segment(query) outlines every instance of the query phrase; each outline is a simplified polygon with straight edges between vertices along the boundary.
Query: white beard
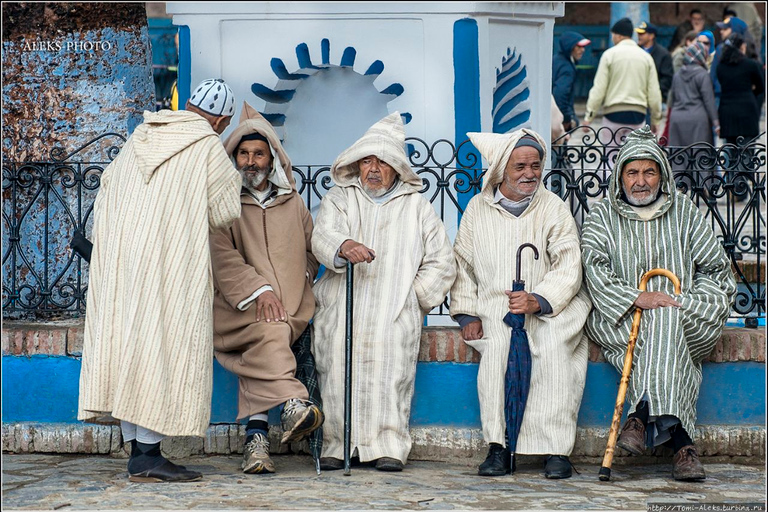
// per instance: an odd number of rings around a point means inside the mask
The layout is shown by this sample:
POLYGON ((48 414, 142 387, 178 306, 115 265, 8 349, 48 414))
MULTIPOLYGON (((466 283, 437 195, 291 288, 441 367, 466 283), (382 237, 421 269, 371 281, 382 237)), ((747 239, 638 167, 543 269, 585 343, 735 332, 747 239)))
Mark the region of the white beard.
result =
POLYGON ((643 199, 637 199, 632 196, 631 193, 624 189, 625 196, 627 197, 627 201, 633 206, 646 206, 656 201, 661 183, 661 181, 655 188, 651 190, 649 195, 643 199))

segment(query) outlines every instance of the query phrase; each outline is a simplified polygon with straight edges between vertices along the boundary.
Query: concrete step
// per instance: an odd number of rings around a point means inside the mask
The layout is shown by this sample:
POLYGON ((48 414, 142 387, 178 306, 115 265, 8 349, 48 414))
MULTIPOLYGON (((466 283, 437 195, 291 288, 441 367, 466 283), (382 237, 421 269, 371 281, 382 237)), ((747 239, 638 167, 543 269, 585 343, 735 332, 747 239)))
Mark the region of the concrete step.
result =
MULTIPOLYGON (((33 323, 9 321, 3 323, 2 332, 2 355, 25 356, 42 355, 80 357, 82 353, 83 333, 83 319, 77 319, 42 323, 33 323)), ((458 327, 425 327, 422 333, 419 354, 419 362, 436 362, 479 363, 479 354, 462 340, 458 327)), ((711 353, 705 361, 710 362, 733 362, 744 361, 765 362, 765 329, 733 328, 725 328, 723 334, 711 353)), ((605 362, 600 347, 590 340, 589 345, 589 361, 594 362, 605 362)))
MULTIPOLYGON (((77 453, 117 453, 120 436, 117 426, 102 426, 78 423, 76 417, 83 326, 81 319, 41 324, 6 322, 2 330, 3 370, 3 450, 16 452, 77 453), (40 386, 41 374, 56 386, 40 386)), ((481 433, 476 384, 479 354, 463 342, 457 327, 426 327, 422 334, 410 422, 413 439, 413 458, 426 460, 483 459, 485 450, 481 433), (445 393, 445 382, 451 382, 451 393, 445 393)), ((703 367, 703 380, 698 406, 697 432, 694 438, 705 456, 765 458, 765 333, 764 329, 726 328, 703 367)), ((590 342, 587 380, 579 416, 575 456, 587 459, 602 456, 618 387, 619 375, 604 359, 598 346, 590 342)), ((184 438, 169 440, 164 448, 181 456, 208 453, 230 453, 242 449, 243 425, 236 424, 238 379, 215 362, 211 423, 206 438, 184 438)), ((288 449, 277 445, 279 427, 273 426, 271 434, 275 451, 288 449)), ((279 416, 274 409, 270 415, 270 424, 279 425, 279 416)), ((665 453, 661 450, 652 460, 665 453)))
MULTIPOLYGON (((2 423, 2 449, 4 453, 35 453, 108 454, 118 457, 128 457, 130 446, 120 446, 121 437, 120 428, 115 425, 44 423, 2 423)), ((410 459, 449 462, 461 461, 478 464, 484 460, 487 450, 480 429, 437 427, 415 427, 410 430, 413 442, 410 459)), ((756 463, 765 461, 766 429, 762 426, 725 426, 709 425, 697 427, 694 437, 700 455, 714 462, 756 463)), ((245 435, 245 425, 231 424, 217 424, 209 427, 204 438, 186 437, 167 438, 162 445, 163 453, 170 458, 182 458, 195 455, 242 454, 245 435)), ((593 464, 602 461, 608 435, 608 428, 581 428, 577 429, 576 443, 572 455, 573 460, 593 464)), ((668 463, 672 453, 669 449, 659 448, 639 457, 630 455, 623 450, 617 448, 614 459, 616 465, 655 462, 668 463)), ((271 426, 270 433, 270 453, 310 453, 307 441, 285 445, 279 443, 283 430, 278 426, 271 426)))

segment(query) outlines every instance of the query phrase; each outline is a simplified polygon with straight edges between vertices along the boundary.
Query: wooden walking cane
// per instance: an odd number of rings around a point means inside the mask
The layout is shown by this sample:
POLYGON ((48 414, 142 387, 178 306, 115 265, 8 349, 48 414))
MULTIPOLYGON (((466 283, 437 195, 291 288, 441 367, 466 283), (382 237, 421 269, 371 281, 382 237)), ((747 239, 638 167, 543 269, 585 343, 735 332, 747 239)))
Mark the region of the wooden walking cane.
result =
POLYGON ((345 369, 344 415, 344 476, 351 476, 350 448, 351 434, 352 368, 352 349, 353 327, 353 290, 354 264, 347 260, 346 275, 346 326, 345 369))
MULTIPOLYGON (((642 310, 638 307, 635 311, 620 383, 607 445, 601 469, 599 471, 599 481, 606 481, 610 480, 612 461, 616 444, 628 386, 633 360, 633 353, 638 334, 642 310)), ((657 268, 646 272, 642 277, 638 288, 642 292, 646 291, 647 283, 652 276, 664 276, 673 282, 675 293, 679 295, 681 291, 680 282, 676 275, 665 269, 657 268)))

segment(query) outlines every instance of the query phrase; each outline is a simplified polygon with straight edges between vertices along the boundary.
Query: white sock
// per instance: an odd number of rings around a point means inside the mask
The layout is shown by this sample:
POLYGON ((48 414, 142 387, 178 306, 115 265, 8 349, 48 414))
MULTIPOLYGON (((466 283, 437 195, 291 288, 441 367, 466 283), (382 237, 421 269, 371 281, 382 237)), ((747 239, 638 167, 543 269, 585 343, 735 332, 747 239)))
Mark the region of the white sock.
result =
POLYGON ((253 415, 249 417, 249 421, 261 421, 268 422, 268 413, 259 413, 253 415))

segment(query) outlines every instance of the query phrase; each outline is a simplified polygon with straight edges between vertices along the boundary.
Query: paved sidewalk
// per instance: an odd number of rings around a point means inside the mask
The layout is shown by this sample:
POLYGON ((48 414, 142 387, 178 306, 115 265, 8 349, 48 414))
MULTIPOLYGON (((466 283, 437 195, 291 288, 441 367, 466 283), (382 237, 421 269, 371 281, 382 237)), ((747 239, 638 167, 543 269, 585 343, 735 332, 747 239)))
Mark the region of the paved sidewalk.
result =
POLYGON ((403 473, 382 473, 370 467, 353 467, 352 476, 344 477, 341 471, 329 471, 317 476, 311 458, 303 455, 274 455, 278 474, 263 476, 242 474, 239 469, 240 455, 197 457, 176 461, 204 474, 203 481, 185 484, 138 484, 127 481, 126 459, 97 456, 3 454, 2 509, 68 510, 77 509, 103 510, 146 509, 182 510, 263 509, 327 510, 356 509, 458 510, 603 509, 645 510, 652 503, 729 503, 731 511, 746 510, 732 505, 760 502, 765 507, 766 472, 763 467, 728 464, 704 464, 709 478, 703 483, 682 483, 671 479, 671 464, 615 466, 611 482, 600 482, 597 477, 598 465, 577 465, 580 473, 567 480, 546 480, 540 464, 525 463, 514 475, 496 478, 477 477, 475 466, 422 461, 410 462, 403 473))

